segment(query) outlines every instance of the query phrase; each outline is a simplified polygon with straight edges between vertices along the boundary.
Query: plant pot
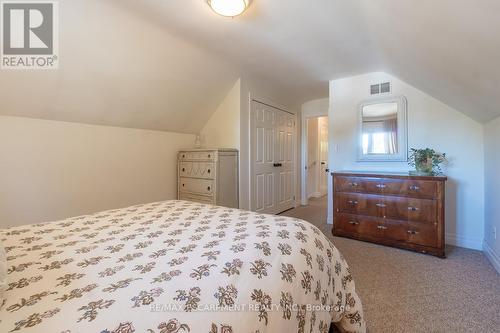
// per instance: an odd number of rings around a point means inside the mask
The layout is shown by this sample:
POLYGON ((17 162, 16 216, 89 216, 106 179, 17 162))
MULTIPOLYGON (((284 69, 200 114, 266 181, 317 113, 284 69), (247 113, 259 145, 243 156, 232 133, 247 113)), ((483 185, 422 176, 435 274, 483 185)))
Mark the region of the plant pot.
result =
POLYGON ((416 169, 416 173, 422 175, 432 175, 434 174, 433 169, 432 159, 429 158, 425 161, 417 161, 416 166, 415 164, 416 169))

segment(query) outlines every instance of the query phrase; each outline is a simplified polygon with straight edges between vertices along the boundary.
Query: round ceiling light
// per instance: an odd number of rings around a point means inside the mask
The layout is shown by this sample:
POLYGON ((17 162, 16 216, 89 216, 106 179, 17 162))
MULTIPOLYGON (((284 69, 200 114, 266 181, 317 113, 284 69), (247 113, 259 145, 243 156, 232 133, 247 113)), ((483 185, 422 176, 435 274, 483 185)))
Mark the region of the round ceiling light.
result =
POLYGON ((232 17, 237 16, 241 14, 245 11, 249 4, 249 0, 209 0, 207 1, 210 6, 217 14, 228 17, 232 17))

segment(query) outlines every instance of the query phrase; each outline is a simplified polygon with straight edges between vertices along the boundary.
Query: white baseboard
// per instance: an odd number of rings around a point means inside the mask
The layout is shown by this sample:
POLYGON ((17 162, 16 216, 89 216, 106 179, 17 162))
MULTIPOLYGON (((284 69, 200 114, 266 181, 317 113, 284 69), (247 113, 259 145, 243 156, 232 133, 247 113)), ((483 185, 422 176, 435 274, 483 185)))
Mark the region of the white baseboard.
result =
POLYGON ((486 241, 483 241, 483 252, 485 255, 490 261, 499 274, 500 274, 500 254, 496 253, 489 245, 486 241))
POLYGON ((320 198, 322 196, 320 192, 315 192, 311 194, 308 196, 309 199, 314 198, 320 198))
POLYGON ((466 237, 459 235, 446 233, 445 236, 445 243, 451 245, 477 250, 483 250, 483 244, 482 240, 471 238, 466 237))

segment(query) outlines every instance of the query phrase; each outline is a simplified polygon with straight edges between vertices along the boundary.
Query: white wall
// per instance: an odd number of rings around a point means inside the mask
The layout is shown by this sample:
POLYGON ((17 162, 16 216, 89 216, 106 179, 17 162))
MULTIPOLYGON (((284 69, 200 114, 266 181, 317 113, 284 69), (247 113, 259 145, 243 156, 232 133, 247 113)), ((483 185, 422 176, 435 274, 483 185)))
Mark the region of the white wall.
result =
POLYGON ((202 140, 203 147, 214 148, 231 148, 240 149, 240 113, 241 81, 239 78, 235 83, 219 106, 200 132, 202 140))
POLYGON ((500 141, 500 118, 497 119, 485 125, 485 215, 485 238, 484 251, 500 273, 500 175, 500 149, 499 145, 500 141), (494 234, 494 228, 496 228, 496 240, 494 234))
POLYGON ((53 220, 137 204, 176 198, 176 154, 179 149, 192 147, 195 135, 121 128, 14 117, 0 116, 0 228, 53 220))
MULTIPOLYGON (((369 84, 392 81, 394 95, 403 95, 408 99, 409 147, 417 148, 430 147, 447 154, 451 160, 446 172, 449 178, 446 193, 446 243, 472 248, 481 249, 484 236, 484 163, 483 126, 470 118, 417 89, 396 78, 384 73, 372 73, 364 75, 332 81, 330 83, 330 122, 329 133, 330 142, 329 165, 334 170, 360 170, 409 171, 408 163, 394 162, 380 162, 370 163, 356 162, 358 107, 361 101, 369 98, 369 84)), ((329 222, 332 218, 331 183, 329 193, 329 222)))

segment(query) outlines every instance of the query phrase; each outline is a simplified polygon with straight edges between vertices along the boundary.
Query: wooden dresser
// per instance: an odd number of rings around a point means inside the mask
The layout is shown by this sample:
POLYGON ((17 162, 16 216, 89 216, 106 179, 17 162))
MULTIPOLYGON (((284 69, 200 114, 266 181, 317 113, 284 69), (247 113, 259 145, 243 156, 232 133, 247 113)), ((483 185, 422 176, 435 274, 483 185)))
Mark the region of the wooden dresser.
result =
POLYGON ((234 208, 239 208, 238 169, 238 151, 234 149, 197 149, 193 150, 183 150, 178 153, 178 196, 179 200, 184 200, 217 205, 234 208))
POLYGON ((403 173, 383 173, 333 172, 334 221, 333 234, 337 236, 347 237, 426 253, 445 258, 444 246, 445 214, 445 187, 446 177, 436 176, 415 176, 403 173))

